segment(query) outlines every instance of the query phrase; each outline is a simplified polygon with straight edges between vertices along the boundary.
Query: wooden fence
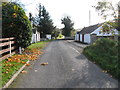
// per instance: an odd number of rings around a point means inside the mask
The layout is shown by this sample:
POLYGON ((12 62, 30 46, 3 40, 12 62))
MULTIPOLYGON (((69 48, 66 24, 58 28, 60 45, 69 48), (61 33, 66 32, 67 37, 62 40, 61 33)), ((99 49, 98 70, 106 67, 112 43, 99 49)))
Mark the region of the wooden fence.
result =
POLYGON ((0 41, 0 49, 1 47, 0 53, 1 57, 0 55, 0 61, 1 61, 13 55, 14 54, 15 54, 14 48, 15 49, 14 43, 15 43, 14 39, 16 38, 13 37, 11 38, 1 38, 0 41), (5 47, 5 48, 4 49, 4 47, 5 47), (6 53, 7 53, 7 54, 6 55, 6 53))

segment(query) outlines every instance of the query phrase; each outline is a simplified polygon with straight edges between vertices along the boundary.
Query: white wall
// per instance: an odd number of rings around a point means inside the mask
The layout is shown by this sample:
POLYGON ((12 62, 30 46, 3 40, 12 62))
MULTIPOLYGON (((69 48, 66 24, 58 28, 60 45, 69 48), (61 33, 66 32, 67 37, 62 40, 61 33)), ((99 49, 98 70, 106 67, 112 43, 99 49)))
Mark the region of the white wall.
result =
POLYGON ((92 34, 96 34, 98 36, 112 36, 113 35, 112 32, 113 30, 117 36, 118 35, 118 31, 115 29, 112 30, 109 34, 107 33, 98 33, 101 31, 102 27, 101 25, 100 27, 96 29, 96 30, 91 33, 92 34))
POLYGON ((82 34, 80 34, 80 40, 82 43, 82 34))
POLYGON ((33 32, 32 37, 31 43, 36 43, 34 42, 40 41, 40 33, 38 32, 37 31, 35 35, 33 32))
POLYGON ((84 42, 86 43, 90 43, 91 39, 90 38, 90 34, 85 34, 84 37, 84 42))
POLYGON ((32 38, 31 43, 37 42, 36 41, 36 34, 32 34, 32 38))
POLYGON ((40 41, 40 34, 41 33, 37 32, 37 41, 40 41))
POLYGON ((75 40, 78 41, 79 39, 79 34, 76 34, 75 36, 75 40))
POLYGON ((79 34, 77 34, 77 41, 79 41, 79 34))
POLYGON ((118 35, 118 31, 116 29, 112 30, 114 31, 114 33, 112 33, 112 31, 109 33, 100 33, 98 32, 97 36, 112 36, 113 34, 117 35, 118 35))
POLYGON ((77 33, 75 36, 75 42, 77 39, 77 33))

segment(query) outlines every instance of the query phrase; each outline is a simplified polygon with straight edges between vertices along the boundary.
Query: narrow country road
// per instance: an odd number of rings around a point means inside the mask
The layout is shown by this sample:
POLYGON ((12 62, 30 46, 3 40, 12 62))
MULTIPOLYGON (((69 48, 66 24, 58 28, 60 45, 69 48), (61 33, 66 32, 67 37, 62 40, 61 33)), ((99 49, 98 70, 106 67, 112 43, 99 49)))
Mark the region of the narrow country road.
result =
POLYGON ((110 77, 110 75, 103 73, 101 69, 96 65, 91 62, 83 55, 81 53, 83 49, 82 47, 75 46, 74 44, 70 43, 65 40, 57 40, 49 43, 47 47, 45 49, 45 54, 44 54, 36 61, 32 65, 26 69, 28 73, 26 74, 20 74, 14 82, 10 87, 15 88, 117 88, 118 86, 118 81, 110 77), (45 66, 41 66, 41 63, 45 63, 43 62, 48 62, 49 64, 45 66))

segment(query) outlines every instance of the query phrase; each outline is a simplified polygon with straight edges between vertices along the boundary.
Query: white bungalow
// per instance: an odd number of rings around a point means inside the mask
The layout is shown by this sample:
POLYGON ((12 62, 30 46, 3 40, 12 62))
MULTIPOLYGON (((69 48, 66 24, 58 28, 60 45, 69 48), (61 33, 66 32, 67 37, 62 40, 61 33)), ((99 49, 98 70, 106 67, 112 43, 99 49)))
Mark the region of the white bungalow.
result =
POLYGON ((40 33, 36 30, 38 29, 32 29, 32 38, 31 43, 35 43, 39 41, 40 41, 40 33))
POLYGON ((80 31, 76 33, 75 40, 83 43, 89 43, 87 44, 92 43, 97 39, 101 37, 107 37, 114 38, 112 31, 113 32, 114 30, 114 34, 115 36, 118 35, 118 31, 116 29, 112 29, 111 32, 107 33, 109 32, 103 33, 101 31, 102 25, 98 24, 90 26, 89 27, 85 27, 80 31))

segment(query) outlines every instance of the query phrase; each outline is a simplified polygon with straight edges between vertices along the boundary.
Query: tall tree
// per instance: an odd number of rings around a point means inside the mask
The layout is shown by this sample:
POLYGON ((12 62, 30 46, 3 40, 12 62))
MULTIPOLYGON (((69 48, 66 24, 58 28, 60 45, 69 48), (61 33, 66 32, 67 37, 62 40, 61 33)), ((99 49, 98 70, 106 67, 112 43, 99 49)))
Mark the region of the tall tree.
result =
POLYGON ((32 17, 32 13, 29 13, 29 20, 32 21, 33 15, 32 17))
POLYGON ((36 17, 33 17, 32 13, 29 13, 29 19, 31 22, 33 28, 35 28, 37 24, 36 21, 36 17))
POLYGON ((38 31, 40 32, 41 36, 41 37, 45 37, 47 33, 48 34, 52 34, 52 30, 53 31, 55 27, 53 26, 53 22, 49 15, 49 14, 43 5, 42 7, 40 3, 39 8, 38 21, 38 31))
POLYGON ((61 19, 63 25, 64 23, 63 34, 63 35, 68 36, 72 35, 71 34, 72 29, 73 31, 73 26, 74 24, 70 18, 71 17, 66 16, 68 17, 63 17, 65 18, 61 19))

